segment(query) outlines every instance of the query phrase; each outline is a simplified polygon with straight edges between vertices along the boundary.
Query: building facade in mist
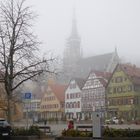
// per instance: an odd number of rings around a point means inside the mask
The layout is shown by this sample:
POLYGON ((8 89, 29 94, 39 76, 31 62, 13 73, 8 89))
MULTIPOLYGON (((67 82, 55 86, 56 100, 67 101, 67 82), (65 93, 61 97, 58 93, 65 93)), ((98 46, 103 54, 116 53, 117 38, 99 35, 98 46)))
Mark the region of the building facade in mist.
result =
POLYGON ((106 109, 106 93, 105 95, 106 86, 108 82, 108 80, 111 75, 110 73, 97 71, 93 70, 95 71, 91 71, 82 89, 81 104, 82 108, 81 106, 82 114, 82 118, 86 119, 90 119, 92 118, 92 114, 93 108, 97 111, 99 111, 100 112, 102 117, 106 116, 105 115, 106 109))
POLYGON ((46 90, 46 92, 45 92, 41 102, 41 119, 44 120, 61 120, 65 118, 64 109, 64 107, 65 103, 64 105, 65 99, 64 101, 65 94, 65 90, 67 86, 66 85, 54 84, 49 84, 46 90))
POLYGON ((65 110, 66 118, 69 119, 73 119, 80 120, 81 118, 81 100, 82 88, 85 82, 85 80, 78 78, 75 78, 71 79, 65 92, 65 110))
POLYGON ((72 30, 70 36, 67 40, 66 43, 66 47, 64 51, 63 64, 63 70, 66 75, 70 78, 74 75, 75 75, 78 64, 82 57, 81 46, 81 39, 78 33, 77 28, 77 24, 75 14, 74 14, 72 22, 72 30))
MULTIPOLYGON (((119 62, 119 58, 116 48, 114 52, 98 55, 84 58, 82 55, 83 53, 81 47, 81 39, 79 35, 78 35, 76 19, 74 15, 72 22, 72 30, 70 36, 67 40, 65 49, 63 59, 63 66, 64 80, 68 81, 73 77, 75 77, 86 78, 91 70, 96 70, 108 72, 113 72, 114 69, 119 62)), ((96 51, 96 47, 95 45, 95 49, 96 51)))
POLYGON ((109 81, 107 88, 107 98, 108 118, 115 117, 122 118, 127 121, 140 120, 140 80, 140 68, 136 67, 135 65, 125 64, 119 64, 115 69, 109 81))
MULTIPOLYGON (((23 117, 23 111, 22 113, 23 108, 23 104, 20 99, 18 95, 21 93, 19 92, 14 92, 14 96, 12 96, 10 101, 11 103, 10 107, 11 109, 11 120, 13 121, 17 121, 22 119, 23 117)), ((1 82, 0 85, 0 118, 4 118, 7 119, 7 115, 8 105, 7 95, 5 90, 4 83, 1 82)), ((2 73, 0 73, 0 78, 2 75, 2 73)))

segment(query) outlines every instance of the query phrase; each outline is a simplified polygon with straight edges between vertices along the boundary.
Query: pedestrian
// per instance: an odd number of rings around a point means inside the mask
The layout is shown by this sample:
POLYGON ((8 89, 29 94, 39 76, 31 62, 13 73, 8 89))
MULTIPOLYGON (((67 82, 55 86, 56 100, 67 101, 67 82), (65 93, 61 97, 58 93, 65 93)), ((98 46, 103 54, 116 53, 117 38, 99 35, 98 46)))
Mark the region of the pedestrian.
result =
POLYGON ((45 126, 47 124, 47 120, 45 120, 44 123, 45 126))
POLYGON ((69 121, 68 126, 68 130, 73 129, 74 129, 74 125, 73 121, 69 121))

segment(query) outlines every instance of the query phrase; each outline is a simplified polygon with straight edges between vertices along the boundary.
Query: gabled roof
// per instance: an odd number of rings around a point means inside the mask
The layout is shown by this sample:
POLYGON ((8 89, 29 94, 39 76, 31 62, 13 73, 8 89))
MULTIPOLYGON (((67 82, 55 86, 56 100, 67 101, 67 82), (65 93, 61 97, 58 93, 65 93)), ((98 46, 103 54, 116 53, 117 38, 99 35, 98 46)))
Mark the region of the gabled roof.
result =
POLYGON ((104 87, 106 87, 108 82, 107 80, 103 79, 99 79, 99 80, 104 87))
POLYGON ((120 64, 121 69, 125 72, 132 81, 134 84, 140 84, 140 68, 136 67, 136 65, 126 64, 120 64))
POLYGON ((135 77, 140 77, 140 68, 136 67, 136 65, 126 64, 120 64, 120 66, 124 72, 130 76, 135 77))
POLYGON ((72 80, 74 80, 78 86, 80 90, 83 88, 85 81, 85 79, 74 77, 69 81, 69 82, 68 86, 70 84, 72 80))
MULTIPOLYGON (((111 73, 98 71, 97 70, 93 70, 89 73, 96 73, 95 74, 100 82, 101 82, 104 87, 106 87, 107 84, 110 77, 111 77, 111 73)), ((91 74, 89 74, 89 75, 90 75, 91 74)))
POLYGON ((75 78, 75 80, 80 89, 82 89, 83 85, 84 87, 85 80, 81 78, 75 78))
POLYGON ((96 74, 96 76, 106 78, 104 79, 109 79, 111 77, 111 73, 107 72, 105 72, 99 71, 95 70, 90 71, 96 74))
POLYGON ((54 84, 50 84, 49 87, 50 87, 52 91, 58 99, 60 101, 64 101, 65 95, 65 91, 67 87, 66 85, 54 84))

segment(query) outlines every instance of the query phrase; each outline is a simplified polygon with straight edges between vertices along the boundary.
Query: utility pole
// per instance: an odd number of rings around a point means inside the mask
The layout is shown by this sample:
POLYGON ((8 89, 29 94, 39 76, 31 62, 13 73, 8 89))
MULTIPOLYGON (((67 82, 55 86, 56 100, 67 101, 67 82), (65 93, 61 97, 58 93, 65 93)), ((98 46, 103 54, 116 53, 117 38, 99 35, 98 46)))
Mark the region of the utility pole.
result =
POLYGON ((29 107, 31 110, 31 105, 32 93, 28 92, 27 93, 26 92, 24 96, 26 107, 27 107, 26 112, 26 129, 30 128, 29 127, 29 107))

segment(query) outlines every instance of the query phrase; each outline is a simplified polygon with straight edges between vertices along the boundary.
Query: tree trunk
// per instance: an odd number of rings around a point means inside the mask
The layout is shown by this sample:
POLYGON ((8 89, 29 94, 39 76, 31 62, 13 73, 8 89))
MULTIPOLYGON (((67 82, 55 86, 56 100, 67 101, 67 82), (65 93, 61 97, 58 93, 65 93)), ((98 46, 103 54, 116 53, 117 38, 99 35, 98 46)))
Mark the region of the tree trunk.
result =
POLYGON ((11 102, 11 94, 6 95, 8 96, 7 99, 7 118, 10 125, 12 121, 11 110, 12 109, 11 102))

